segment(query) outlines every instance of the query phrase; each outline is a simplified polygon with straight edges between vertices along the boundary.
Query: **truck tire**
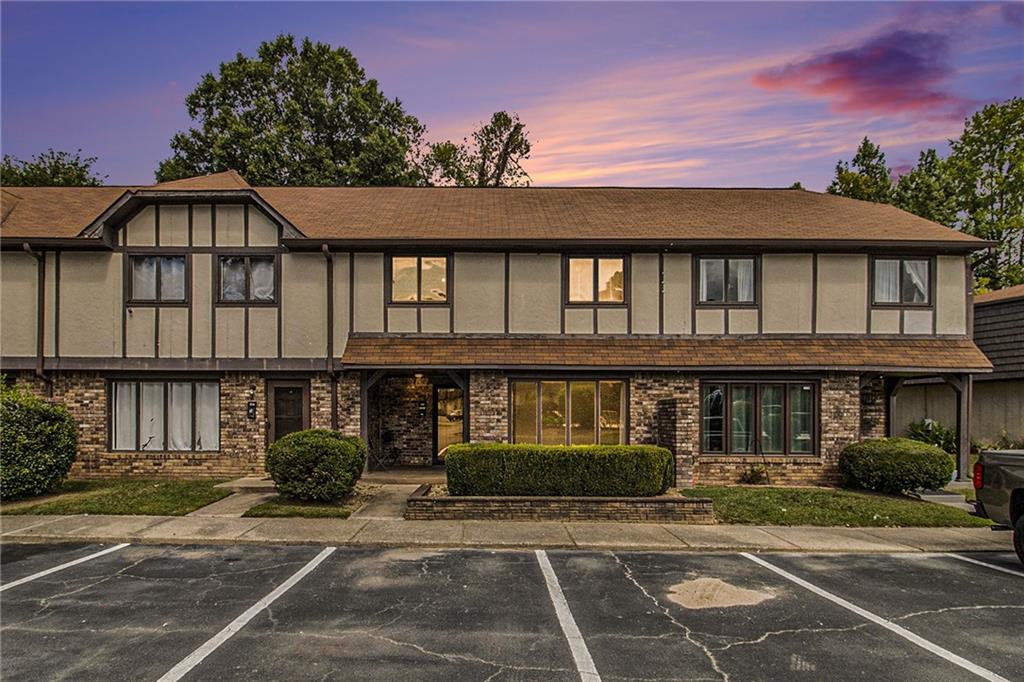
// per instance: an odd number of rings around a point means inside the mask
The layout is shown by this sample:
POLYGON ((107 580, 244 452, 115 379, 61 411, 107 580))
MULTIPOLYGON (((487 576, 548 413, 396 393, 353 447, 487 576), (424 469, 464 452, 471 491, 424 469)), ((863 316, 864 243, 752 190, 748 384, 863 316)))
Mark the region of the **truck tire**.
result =
POLYGON ((1017 520, 1014 525, 1013 538, 1013 546, 1019 560, 1024 564, 1024 513, 1017 520))

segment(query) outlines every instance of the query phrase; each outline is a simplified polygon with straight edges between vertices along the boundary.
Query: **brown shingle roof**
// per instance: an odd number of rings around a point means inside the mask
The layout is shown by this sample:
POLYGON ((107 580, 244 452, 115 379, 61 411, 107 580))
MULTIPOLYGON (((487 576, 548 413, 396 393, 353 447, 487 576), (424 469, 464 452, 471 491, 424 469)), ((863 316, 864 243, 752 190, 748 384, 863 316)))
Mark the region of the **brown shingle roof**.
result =
POLYGON ((2 194, 2 225, 0 235, 7 237, 45 238, 74 237, 130 188, 122 187, 17 187, 4 190, 2 194))
POLYGON ((211 190, 223 190, 252 189, 240 174, 233 170, 228 171, 164 182, 147 187, 147 189, 164 190, 190 190, 194 191, 211 190))
POLYGON ((992 365, 971 340, 966 339, 846 338, 761 338, 627 337, 560 336, 514 337, 459 335, 416 336, 355 335, 349 339, 342 358, 342 365, 354 367, 392 367, 425 368, 434 367, 660 369, 702 370, 715 369, 764 368, 772 369, 913 371, 918 372, 989 371, 992 365))
POLYGON ((974 298, 974 305, 982 305, 1021 298, 1024 298, 1024 284, 1021 284, 977 295, 974 298))

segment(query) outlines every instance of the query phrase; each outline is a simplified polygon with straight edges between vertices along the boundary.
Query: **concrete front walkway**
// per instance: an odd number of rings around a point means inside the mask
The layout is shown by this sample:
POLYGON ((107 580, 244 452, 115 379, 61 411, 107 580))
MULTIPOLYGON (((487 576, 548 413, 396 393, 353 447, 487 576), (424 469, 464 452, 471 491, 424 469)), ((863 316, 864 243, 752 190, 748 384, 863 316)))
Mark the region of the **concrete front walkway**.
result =
POLYGON ((1011 534, 983 528, 841 528, 714 525, 476 521, 410 521, 384 518, 314 519, 278 518, 237 518, 218 516, 24 516, 0 516, 0 542, 123 542, 187 544, 200 543, 328 544, 337 545, 520 548, 640 549, 710 551, 794 551, 825 552, 1010 551, 1011 534))

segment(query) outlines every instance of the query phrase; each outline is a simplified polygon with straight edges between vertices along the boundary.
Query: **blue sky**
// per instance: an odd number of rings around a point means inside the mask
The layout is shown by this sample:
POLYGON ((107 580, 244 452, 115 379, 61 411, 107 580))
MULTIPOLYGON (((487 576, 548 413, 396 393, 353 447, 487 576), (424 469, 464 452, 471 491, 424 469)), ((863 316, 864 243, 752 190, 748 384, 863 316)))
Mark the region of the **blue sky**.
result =
POLYGON ((169 150, 169 137, 190 124, 182 102, 199 78, 239 52, 252 55, 260 42, 283 32, 348 47, 389 97, 396 97, 428 127, 428 139, 460 139, 497 109, 517 110, 530 131, 535 153, 525 165, 537 185, 783 186, 800 179, 809 188, 824 189, 837 159, 849 157, 864 134, 881 144, 893 166, 906 168, 924 146, 940 147, 962 128, 963 117, 984 104, 1024 93, 1024 4, 896 3, 568 3, 44 3, 2 2, 0 140, 4 153, 24 157, 54 146, 99 157, 98 168, 114 184, 146 183, 169 150))

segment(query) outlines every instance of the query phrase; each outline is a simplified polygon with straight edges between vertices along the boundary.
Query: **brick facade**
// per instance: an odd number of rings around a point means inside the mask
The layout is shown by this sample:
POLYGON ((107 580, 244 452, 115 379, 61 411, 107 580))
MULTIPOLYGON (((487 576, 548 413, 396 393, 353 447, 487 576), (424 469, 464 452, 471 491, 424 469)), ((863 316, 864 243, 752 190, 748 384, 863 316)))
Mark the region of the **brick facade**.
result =
POLYGON ((373 388, 368 427, 372 433, 370 440, 377 456, 385 465, 430 466, 433 458, 433 429, 434 423, 433 386, 425 377, 392 377, 381 379, 373 388))
POLYGON ((884 381, 881 377, 877 377, 865 385, 860 391, 861 421, 860 430, 862 438, 880 438, 887 436, 886 414, 887 416, 886 395, 884 381))
POLYGON ((500 372, 474 371, 470 374, 470 399, 470 442, 507 442, 509 426, 508 391, 508 382, 505 374, 500 372))

